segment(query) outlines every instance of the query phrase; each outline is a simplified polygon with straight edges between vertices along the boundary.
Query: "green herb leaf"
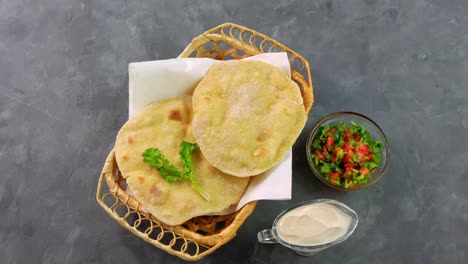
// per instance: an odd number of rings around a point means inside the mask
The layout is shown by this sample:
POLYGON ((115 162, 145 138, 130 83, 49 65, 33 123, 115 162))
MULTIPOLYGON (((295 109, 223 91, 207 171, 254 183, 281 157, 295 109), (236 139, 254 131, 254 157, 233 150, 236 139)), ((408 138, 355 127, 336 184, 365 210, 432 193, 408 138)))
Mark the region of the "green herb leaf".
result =
POLYGON ((354 152, 353 157, 354 162, 359 163, 360 162, 359 155, 355 153, 354 152))
POLYGON ((380 164, 381 162, 381 156, 380 152, 376 152, 378 153, 373 153, 375 163, 380 164))
POLYGON ((359 134, 361 135, 366 132, 366 130, 364 126, 362 125, 360 125, 358 129, 359 129, 359 134))
POLYGON ((178 182, 183 180, 183 175, 179 172, 175 166, 171 165, 167 158, 161 153, 159 149, 155 148, 148 148, 142 155, 144 163, 145 162, 156 168, 164 179, 169 182, 178 182))
POLYGON ((200 187, 198 183, 198 179, 195 178, 194 173, 194 167, 192 161, 192 154, 198 146, 196 143, 192 143, 184 141, 182 141, 180 145, 180 149, 179 154, 183 164, 184 170, 184 175, 185 179, 191 182, 193 188, 199 192, 205 199, 209 201, 211 198, 208 193, 207 193, 200 187))
POLYGON ((318 166, 319 162, 319 161, 318 157, 314 154, 311 154, 310 158, 310 162, 311 161, 316 165, 314 166, 318 166))
POLYGON ((339 179, 333 180, 335 179, 328 178, 329 181, 337 185, 340 185, 340 180, 339 179))
POLYGON ((330 165, 330 168, 331 171, 337 171, 335 170, 340 169, 337 163, 330 163, 329 167, 330 165))
POLYGON ((327 174, 331 172, 331 167, 329 163, 323 163, 323 166, 320 167, 320 172, 323 174, 327 174))
POLYGON ((330 129, 330 126, 328 125, 326 125, 319 128, 319 138, 321 141, 325 141, 326 139, 325 133, 330 129))
POLYGON ((183 164, 184 172, 184 178, 192 181, 193 178, 195 182, 196 180, 193 175, 193 167, 191 154, 193 153, 197 146, 197 144, 184 141, 183 140, 180 144, 180 146, 179 155, 183 164))
POLYGON ((312 144, 313 149, 316 150, 320 150, 321 148, 320 142, 321 143, 319 139, 315 139, 312 144))
POLYGON ((366 132, 362 133, 361 140, 359 140, 367 145, 371 145, 372 139, 371 141, 371 136, 369 132, 365 131, 366 132))
POLYGON ((339 149, 341 150, 337 153, 337 158, 341 160, 343 158, 344 154, 344 150, 343 149, 339 149))
POLYGON ((372 171, 374 168, 378 167, 378 164, 375 162, 365 162, 363 166, 365 168, 367 168, 372 171))
POLYGON ((319 163, 319 158, 318 157, 314 155, 314 163, 317 167, 319 163))
POLYGON ((343 138, 340 138, 338 142, 338 146, 343 147, 345 144, 345 142, 343 138))
POLYGON ((346 129, 346 125, 343 121, 339 121, 336 125, 336 128, 338 132, 342 134, 346 129))
POLYGON ((159 149, 155 148, 151 148, 147 149, 142 153, 143 161, 156 168, 164 179, 169 182, 179 182, 185 180, 191 183, 193 188, 203 196, 206 200, 210 200, 210 196, 198 185, 198 181, 194 175, 194 167, 192 161, 192 154, 198 146, 196 143, 192 143, 184 141, 181 141, 179 155, 183 164, 184 171, 180 172, 174 165, 170 164, 169 160, 163 155, 159 149))
POLYGON ((383 148, 383 144, 381 142, 377 141, 376 140, 375 145, 376 147, 380 149, 381 148, 383 148))
POLYGON ((358 180, 355 182, 361 185, 364 185, 368 183, 368 178, 365 178, 361 180, 358 180))
POLYGON ((371 149, 371 152, 375 155, 377 153, 379 153, 379 149, 375 144, 371 144, 369 145, 371 149))
POLYGON ((334 137, 336 143, 340 138, 340 132, 336 130, 334 133, 330 134, 333 138, 334 137))
POLYGON ((345 188, 349 188, 353 186, 355 183, 354 181, 349 182, 345 181, 345 185, 344 186, 345 188))

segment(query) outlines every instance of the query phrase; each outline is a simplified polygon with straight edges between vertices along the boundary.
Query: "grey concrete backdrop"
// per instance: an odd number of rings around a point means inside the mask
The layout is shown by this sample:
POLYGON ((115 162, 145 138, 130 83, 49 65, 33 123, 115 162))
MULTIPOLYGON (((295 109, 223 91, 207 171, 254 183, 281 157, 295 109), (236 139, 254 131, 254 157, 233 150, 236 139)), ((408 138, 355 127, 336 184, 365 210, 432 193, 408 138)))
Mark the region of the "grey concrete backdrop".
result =
POLYGON ((98 176, 107 153, 111 150, 116 133, 127 117, 127 66, 129 62, 171 58, 177 56, 193 37, 214 26, 229 21, 251 27, 276 39, 302 54, 311 64, 316 100, 306 127, 294 147, 293 186, 294 198, 290 201, 262 201, 233 240, 200 263, 467 263, 468 251, 468 4, 466 0, 364 0, 200 1, 130 1, 0 0, 0 257, 0 263, 157 263, 182 262, 135 237, 109 218, 98 206, 94 198, 98 176), (353 193, 335 192, 317 181, 307 167, 304 146, 307 132, 320 117, 338 110, 352 110, 368 115, 381 125, 389 138, 392 149, 392 164, 384 178, 372 188, 353 193), (361 218, 356 232, 348 241, 310 258, 301 257, 281 246, 256 244, 256 231, 269 227, 278 212, 297 202, 316 198, 332 198, 344 202, 356 210, 361 218))

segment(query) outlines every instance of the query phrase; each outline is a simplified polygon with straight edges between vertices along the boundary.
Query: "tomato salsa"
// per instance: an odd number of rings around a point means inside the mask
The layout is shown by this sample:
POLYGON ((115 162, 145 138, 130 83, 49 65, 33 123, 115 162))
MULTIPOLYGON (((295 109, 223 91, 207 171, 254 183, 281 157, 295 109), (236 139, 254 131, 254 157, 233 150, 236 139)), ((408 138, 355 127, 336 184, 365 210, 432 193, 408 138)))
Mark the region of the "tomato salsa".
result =
POLYGON ((322 175, 329 183, 345 188, 350 189, 356 188, 362 185, 366 185, 372 176, 372 172, 378 167, 381 161, 380 149, 384 147, 381 142, 373 140, 369 132, 362 125, 358 125, 351 120, 349 127, 342 121, 337 123, 330 125, 324 125, 320 127, 316 137, 312 143, 312 148, 311 159, 322 175))

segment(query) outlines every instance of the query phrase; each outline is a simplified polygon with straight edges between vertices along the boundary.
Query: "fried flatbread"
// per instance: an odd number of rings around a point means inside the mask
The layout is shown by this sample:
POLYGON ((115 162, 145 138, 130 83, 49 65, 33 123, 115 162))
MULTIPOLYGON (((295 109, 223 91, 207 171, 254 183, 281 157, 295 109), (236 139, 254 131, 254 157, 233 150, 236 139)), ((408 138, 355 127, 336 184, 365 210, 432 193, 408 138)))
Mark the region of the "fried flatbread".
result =
POLYGON ((196 216, 204 215, 219 212, 233 204, 237 203, 242 196, 250 179, 230 176, 211 166, 204 158, 199 148, 192 155, 195 174, 199 182, 200 187, 211 196, 210 201, 205 200, 199 193, 194 190, 188 181, 172 183, 165 181, 156 169, 143 162, 141 154, 148 148, 159 148, 172 164, 178 168, 182 168, 179 152, 179 145, 182 140, 194 142, 194 138, 191 131, 192 104, 190 95, 182 98, 166 100, 150 105, 134 116, 122 127, 117 136, 115 146, 115 151, 117 163, 122 174, 135 197, 149 213, 161 221, 169 225, 178 225, 196 216))
POLYGON ((305 124, 306 118, 303 102, 299 87, 280 69, 267 63, 258 61, 227 61, 213 65, 195 89, 193 96, 193 134, 203 154, 209 163, 223 172, 240 177, 245 177, 259 174, 271 168, 280 161, 296 140, 305 124))

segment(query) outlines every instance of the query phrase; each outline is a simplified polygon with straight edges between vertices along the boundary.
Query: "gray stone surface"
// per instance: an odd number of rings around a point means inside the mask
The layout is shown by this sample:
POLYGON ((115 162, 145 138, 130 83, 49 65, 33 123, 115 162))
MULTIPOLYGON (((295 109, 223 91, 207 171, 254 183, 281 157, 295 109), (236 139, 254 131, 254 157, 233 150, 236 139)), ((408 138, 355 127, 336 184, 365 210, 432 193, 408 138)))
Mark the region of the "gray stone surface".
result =
POLYGON ((107 153, 111 150, 116 133, 127 117, 127 66, 128 62, 172 58, 179 54, 191 38, 212 27, 227 21, 239 23, 269 35, 302 54, 311 64, 316 100, 305 129, 294 147, 293 186, 294 198, 290 201, 262 201, 233 240, 200 263, 465 263, 468 256, 468 59, 468 2, 464 0, 443 1, 429 0, 383 0, 235 1, 104 1, 0 0, 0 213, 0 263, 181 263, 182 261, 138 239, 109 218, 98 206, 95 200, 97 179, 107 153), (338 110, 352 110, 368 115, 381 125, 389 138, 392 149, 392 164, 383 179, 372 188, 353 193, 335 192, 317 181, 307 166, 304 147, 307 132, 320 117, 338 110), (255 232, 268 227, 279 212, 296 202, 315 198, 332 198, 346 203, 359 213, 360 223, 355 233, 347 242, 306 259, 278 245, 258 245, 255 232))

